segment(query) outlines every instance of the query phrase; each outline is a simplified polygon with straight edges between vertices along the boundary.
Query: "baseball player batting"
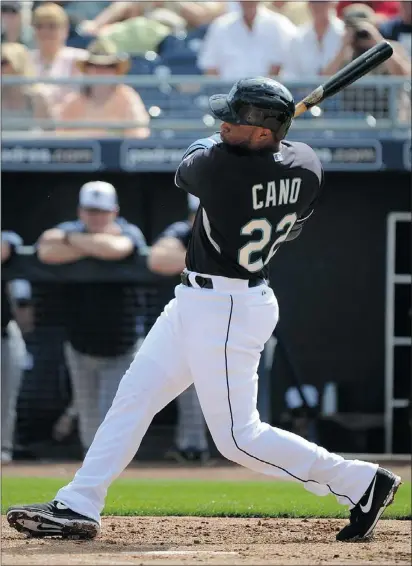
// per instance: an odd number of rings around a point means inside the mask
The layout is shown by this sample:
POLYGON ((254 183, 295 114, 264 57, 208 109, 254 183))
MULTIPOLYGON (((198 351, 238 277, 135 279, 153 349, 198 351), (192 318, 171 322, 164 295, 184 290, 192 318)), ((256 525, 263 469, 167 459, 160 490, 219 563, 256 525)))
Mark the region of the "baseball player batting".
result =
POLYGON ((336 535, 339 541, 353 541, 369 538, 385 508, 390 504, 401 481, 399 477, 373 463, 345 459, 296 435, 261 422, 256 406, 258 381, 257 370, 262 349, 278 322, 279 312, 277 300, 267 281, 269 263, 273 260, 280 245, 297 237, 313 211, 323 183, 322 166, 314 151, 303 143, 284 141, 295 112, 293 96, 282 84, 270 79, 256 78, 238 81, 228 95, 215 95, 210 98, 211 111, 222 123, 219 134, 194 142, 187 150, 176 172, 175 185, 201 199, 186 257, 186 268, 172 300, 158 319, 122 380, 112 406, 98 431, 81 467, 70 484, 59 490, 52 502, 41 504, 12 506, 7 513, 8 523, 19 531, 39 536, 94 538, 100 531, 100 517, 108 487, 132 459, 155 414, 194 382, 206 421, 217 447, 226 458, 253 470, 281 479, 294 480, 316 495, 334 494, 340 504, 350 507, 350 522, 336 535))

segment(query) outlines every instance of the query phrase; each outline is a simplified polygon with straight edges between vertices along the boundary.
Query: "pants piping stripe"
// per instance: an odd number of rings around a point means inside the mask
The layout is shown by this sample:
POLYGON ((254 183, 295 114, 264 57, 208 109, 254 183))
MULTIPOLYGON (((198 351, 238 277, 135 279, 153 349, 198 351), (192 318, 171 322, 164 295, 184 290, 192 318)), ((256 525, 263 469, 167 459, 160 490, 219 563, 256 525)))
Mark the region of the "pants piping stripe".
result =
MULTIPOLYGON (((234 422, 231 402, 230 397, 229 375, 228 368, 228 363, 227 348, 232 317, 233 309, 233 296, 230 294, 230 309, 224 350, 225 358, 225 368, 228 403, 231 421, 231 435, 235 445, 238 450, 251 458, 263 463, 281 470, 286 473, 286 474, 303 483, 315 483, 321 485, 320 482, 311 479, 307 480, 301 479, 282 467, 267 461, 261 459, 249 453, 240 447, 237 442, 234 433, 234 422)), ((338 497, 345 497, 352 505, 356 505, 349 496, 336 493, 332 489, 328 484, 323 484, 326 485, 332 494, 338 497)))

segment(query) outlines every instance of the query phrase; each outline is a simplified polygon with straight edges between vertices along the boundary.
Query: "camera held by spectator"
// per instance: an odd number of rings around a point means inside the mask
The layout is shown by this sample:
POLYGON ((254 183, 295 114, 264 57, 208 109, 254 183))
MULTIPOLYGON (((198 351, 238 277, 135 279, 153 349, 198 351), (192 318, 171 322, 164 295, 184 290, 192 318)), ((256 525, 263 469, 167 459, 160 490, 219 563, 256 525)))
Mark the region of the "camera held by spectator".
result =
MULTIPOLYGON (((329 75, 333 75, 348 63, 374 46, 384 40, 378 28, 375 12, 366 4, 356 3, 346 7, 343 13, 343 17, 345 24, 345 33, 343 37, 341 48, 334 59, 322 70, 322 74, 329 75)), ((407 53, 401 45, 393 41, 394 52, 393 56, 375 69, 371 74, 380 75, 410 76, 410 60, 407 53)))

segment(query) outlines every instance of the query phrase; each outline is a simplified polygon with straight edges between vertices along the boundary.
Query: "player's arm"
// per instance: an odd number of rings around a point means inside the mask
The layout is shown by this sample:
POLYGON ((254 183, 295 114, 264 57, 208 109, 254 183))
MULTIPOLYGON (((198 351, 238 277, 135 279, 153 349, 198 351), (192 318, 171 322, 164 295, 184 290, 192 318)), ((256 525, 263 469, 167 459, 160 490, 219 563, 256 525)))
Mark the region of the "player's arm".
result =
POLYGON ((108 228, 107 232, 101 233, 86 233, 70 232, 67 236, 67 241, 81 252, 90 257, 108 261, 120 261, 130 256, 134 251, 146 249, 147 245, 144 237, 140 229, 136 226, 128 223, 120 224, 117 223, 108 228))
POLYGON ((6 263, 11 257, 17 246, 21 245, 23 243, 21 237, 15 233, 7 231, 3 231, 1 234, 1 264, 6 263))
POLYGON ((1 245, 1 263, 5 263, 10 258, 12 250, 12 248, 9 242, 5 241, 2 240, 1 245))
POLYGON ((198 140, 189 146, 184 155, 180 164, 177 169, 175 177, 175 182, 176 186, 200 198, 201 186, 204 186, 201 181, 210 173, 211 163, 211 150, 220 141, 220 136, 217 134, 212 136, 198 140))
POLYGON ((152 272, 164 275, 175 275, 181 272, 185 267, 186 249, 180 240, 174 237, 165 237, 160 239, 151 247, 148 258, 148 267, 152 272))
POLYGON ((67 233, 63 230, 59 228, 54 228, 44 232, 40 238, 37 245, 37 255, 41 262, 48 264, 60 264, 71 263, 84 258, 88 255, 68 242, 67 233))
POLYGON ((85 256, 92 257, 99 259, 111 261, 124 259, 132 254, 134 247, 133 243, 127 236, 101 233, 94 234, 74 233, 68 233, 67 238, 68 243, 70 244, 85 256))

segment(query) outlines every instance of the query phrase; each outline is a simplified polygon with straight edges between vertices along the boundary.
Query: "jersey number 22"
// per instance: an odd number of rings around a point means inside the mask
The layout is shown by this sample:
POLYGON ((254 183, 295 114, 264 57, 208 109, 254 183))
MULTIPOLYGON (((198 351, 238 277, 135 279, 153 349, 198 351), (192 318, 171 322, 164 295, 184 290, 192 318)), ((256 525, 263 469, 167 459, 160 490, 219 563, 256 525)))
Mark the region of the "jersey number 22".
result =
POLYGON ((239 254, 238 263, 250 272, 256 272, 262 270, 265 265, 267 265, 276 252, 281 243, 285 241, 289 233, 292 229, 297 220, 297 214, 293 213, 285 216, 277 225, 275 231, 276 233, 283 232, 273 243, 264 261, 261 257, 251 262, 251 255, 255 252, 261 252, 270 243, 272 235, 272 226, 268 220, 264 218, 249 221, 241 230, 241 235, 251 235, 256 231, 261 231, 261 238, 256 241, 249 242, 239 250, 239 254))

